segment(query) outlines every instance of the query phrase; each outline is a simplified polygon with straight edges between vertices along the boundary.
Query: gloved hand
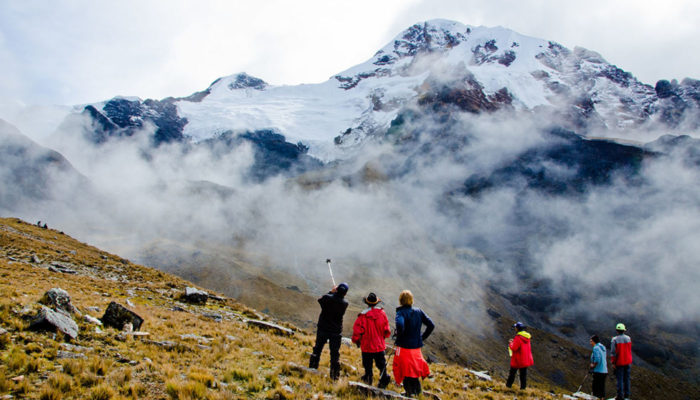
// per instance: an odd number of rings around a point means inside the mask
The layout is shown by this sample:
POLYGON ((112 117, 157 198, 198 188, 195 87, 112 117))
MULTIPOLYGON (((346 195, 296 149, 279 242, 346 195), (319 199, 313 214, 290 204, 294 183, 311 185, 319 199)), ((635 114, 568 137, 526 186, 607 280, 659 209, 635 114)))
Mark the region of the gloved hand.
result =
POLYGON ((356 347, 360 348, 361 347, 361 343, 359 342, 355 342, 356 347))

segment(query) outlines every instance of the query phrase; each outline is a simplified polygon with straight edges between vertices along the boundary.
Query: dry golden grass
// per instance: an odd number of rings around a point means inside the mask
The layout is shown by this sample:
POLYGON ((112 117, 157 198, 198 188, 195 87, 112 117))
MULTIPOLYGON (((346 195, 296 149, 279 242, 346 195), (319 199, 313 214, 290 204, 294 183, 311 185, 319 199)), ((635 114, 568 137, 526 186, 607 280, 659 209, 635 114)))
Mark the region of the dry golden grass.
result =
MULTIPOLYGON (((0 323, 0 327, 10 331, 0 341, 0 395, 46 399, 312 399, 361 399, 366 398, 348 387, 347 380, 359 380, 362 371, 359 349, 342 346, 340 359, 345 363, 344 374, 338 382, 331 382, 325 375, 328 371, 328 351, 322 357, 319 375, 305 372, 288 364, 306 365, 313 340, 312 332, 298 331, 290 338, 247 326, 246 318, 258 318, 259 313, 231 299, 209 302, 202 307, 181 303, 179 297, 185 287, 194 285, 175 276, 132 263, 77 241, 56 231, 42 229, 15 219, 0 219, 0 323), (110 328, 97 328, 80 317, 74 317, 80 329, 78 339, 69 342, 82 350, 72 350, 60 347, 64 339, 60 334, 28 331, 26 318, 38 310, 36 304, 46 291, 58 286, 70 294, 74 305, 84 314, 100 317, 111 300, 126 306, 127 299, 133 304, 130 308, 146 320, 140 330, 150 333, 142 338, 129 336, 110 328), (55 262, 65 264, 79 273, 68 275, 49 271, 47 265, 55 262), (58 359, 59 350, 81 354, 82 359, 58 359), (223 318, 219 323, 206 315, 217 314, 223 318), (24 380, 15 383, 9 379, 24 375, 24 380)), ((506 388, 502 382, 483 382, 470 375, 461 366, 433 364, 431 378, 424 380, 424 388, 446 399, 554 399, 547 386, 520 391, 506 388)), ((391 384, 388 388, 400 392, 401 388, 391 384)))

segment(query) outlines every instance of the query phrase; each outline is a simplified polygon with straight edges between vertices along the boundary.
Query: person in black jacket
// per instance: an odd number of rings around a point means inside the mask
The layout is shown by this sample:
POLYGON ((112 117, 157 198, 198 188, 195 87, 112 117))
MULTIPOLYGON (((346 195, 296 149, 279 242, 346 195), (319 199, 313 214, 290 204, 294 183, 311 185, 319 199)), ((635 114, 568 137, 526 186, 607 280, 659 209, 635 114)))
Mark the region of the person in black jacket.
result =
POLYGON ((341 338, 343 317, 348 305, 347 301, 344 299, 349 287, 347 283, 341 283, 335 287, 328 293, 319 298, 318 301, 321 306, 321 311, 317 325, 317 332, 316 341, 309 363, 310 368, 317 369, 319 365, 320 357, 326 342, 329 342, 330 358, 330 376, 332 380, 337 380, 340 375, 340 371, 339 352, 341 344, 341 338))
POLYGON ((403 384, 407 396, 411 397, 420 395, 422 391, 421 383, 419 378, 424 378, 430 374, 429 366, 422 356, 421 348, 424 342, 431 334, 435 327, 433 321, 420 309, 413 306, 413 294, 408 290, 403 290, 399 297, 400 307, 396 309, 396 331, 395 354, 393 365, 393 372, 397 384, 403 384), (421 329, 424 324, 426 328, 421 334, 421 329))

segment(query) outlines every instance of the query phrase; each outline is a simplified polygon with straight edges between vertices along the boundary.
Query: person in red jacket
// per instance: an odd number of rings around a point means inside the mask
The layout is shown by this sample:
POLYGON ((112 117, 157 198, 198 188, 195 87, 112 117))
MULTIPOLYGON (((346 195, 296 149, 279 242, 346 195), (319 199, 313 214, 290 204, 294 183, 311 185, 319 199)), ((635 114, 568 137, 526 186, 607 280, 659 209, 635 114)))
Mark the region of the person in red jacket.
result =
POLYGON ((362 380, 369 385, 372 385, 373 379, 373 365, 375 363, 380 372, 379 388, 385 388, 391 379, 386 370, 385 348, 386 350, 385 338, 389 337, 391 333, 387 317, 385 312, 379 304, 382 301, 374 293, 370 293, 363 301, 370 307, 361 312, 358 316, 354 324, 353 329, 352 341, 360 347, 362 352, 362 361, 365 372, 362 380))
POLYGON ((526 388, 527 378, 527 368, 534 365, 530 342, 531 336, 528 332, 525 331, 525 324, 518 322, 512 326, 516 329, 516 334, 514 338, 509 340, 509 352, 511 355, 510 369, 508 378, 506 384, 506 386, 510 388, 514 382, 516 373, 520 371, 520 388, 524 390, 526 388))
POLYGON ((629 336, 625 334, 626 328, 624 324, 618 323, 616 327, 617 336, 613 337, 611 341, 611 347, 610 351, 613 370, 617 380, 617 400, 629 399, 630 395, 630 372, 632 361, 632 342, 629 336))

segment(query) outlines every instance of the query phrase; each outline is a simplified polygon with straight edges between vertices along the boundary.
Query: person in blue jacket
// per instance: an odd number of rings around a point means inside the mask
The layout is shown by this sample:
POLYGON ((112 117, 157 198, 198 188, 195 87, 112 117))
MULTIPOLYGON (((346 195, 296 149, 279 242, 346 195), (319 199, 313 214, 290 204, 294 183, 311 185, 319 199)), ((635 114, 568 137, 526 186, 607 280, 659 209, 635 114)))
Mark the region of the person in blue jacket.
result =
POLYGON ((407 396, 412 397, 420 395, 422 391, 420 379, 429 376, 430 372, 429 367, 422 355, 421 348, 424 342, 431 334, 435 327, 433 321, 419 308, 413 306, 413 294, 408 290, 403 290, 398 298, 401 307, 397 308, 395 317, 396 329, 395 355, 393 363, 393 372, 397 384, 403 384, 407 396), (421 333, 423 324, 426 329, 421 333))
POLYGON ((593 396, 599 399, 605 399, 605 382, 607 375, 606 347, 600 343, 600 339, 597 335, 593 335, 590 339, 590 342, 592 349, 590 368, 593 375, 592 388, 592 392, 593 396))

